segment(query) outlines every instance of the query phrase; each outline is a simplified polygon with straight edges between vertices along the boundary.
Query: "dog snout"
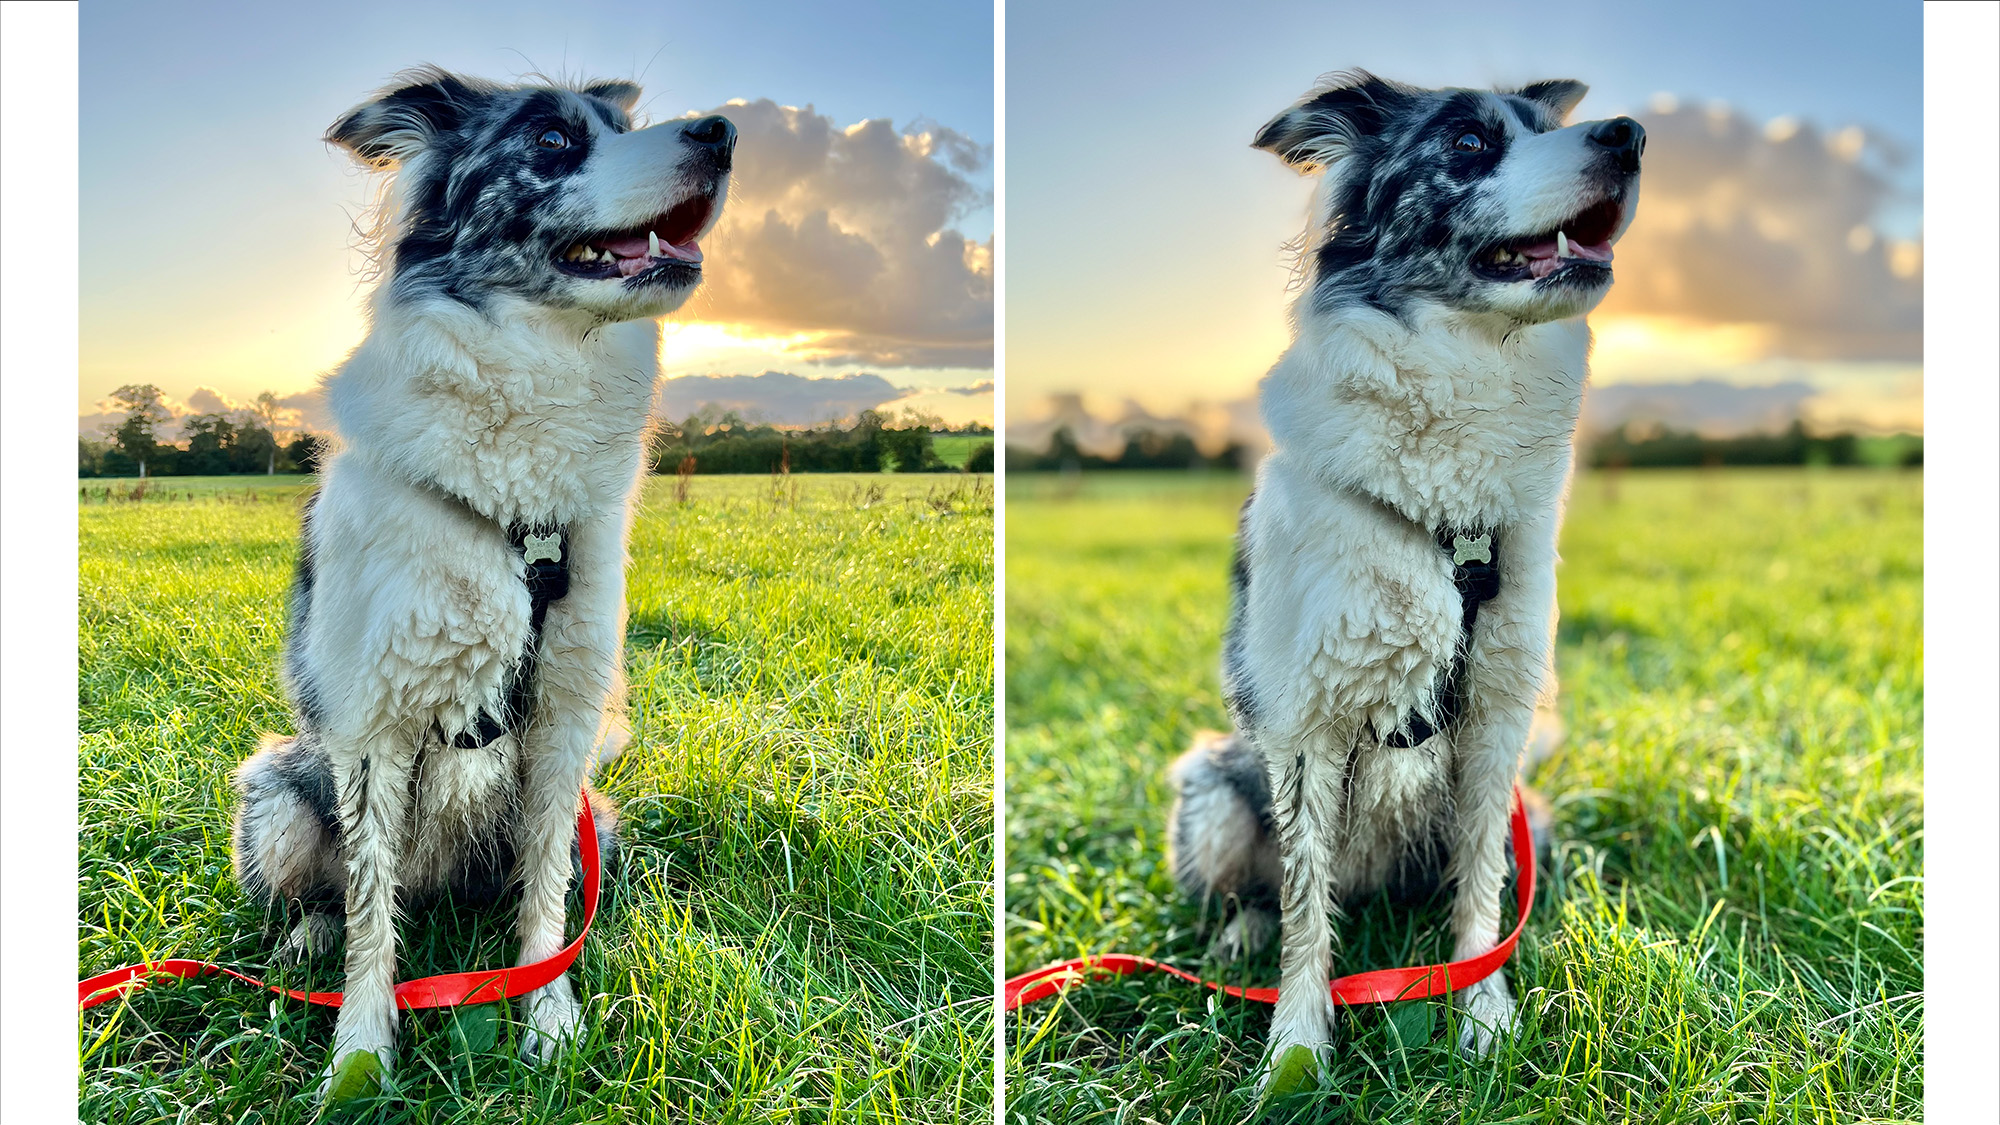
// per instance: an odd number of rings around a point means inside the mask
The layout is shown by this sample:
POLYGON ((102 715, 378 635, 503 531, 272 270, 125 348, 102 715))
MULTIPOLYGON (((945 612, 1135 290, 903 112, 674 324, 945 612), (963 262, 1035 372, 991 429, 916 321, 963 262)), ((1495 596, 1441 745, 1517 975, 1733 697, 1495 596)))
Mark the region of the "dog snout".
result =
POLYGON ((684 141, 708 155, 718 171, 725 172, 729 170, 737 134, 736 128, 727 118, 720 115, 711 115, 688 122, 682 133, 684 141))
POLYGON ((1622 116, 1597 123, 1587 133, 1588 140, 1608 152, 1623 172, 1638 172, 1645 145, 1645 130, 1635 119, 1622 116))

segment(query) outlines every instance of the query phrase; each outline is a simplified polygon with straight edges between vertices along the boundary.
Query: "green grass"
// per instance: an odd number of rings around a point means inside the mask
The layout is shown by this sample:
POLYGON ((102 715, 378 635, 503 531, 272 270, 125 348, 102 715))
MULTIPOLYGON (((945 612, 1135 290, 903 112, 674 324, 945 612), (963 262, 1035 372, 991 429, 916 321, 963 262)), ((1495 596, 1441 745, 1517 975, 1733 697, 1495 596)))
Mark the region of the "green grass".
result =
POLYGON ((297 496, 310 486, 314 477, 297 474, 244 474, 220 476, 174 476, 145 478, 143 492, 133 496, 143 481, 135 477, 80 478, 78 482, 79 505, 97 505, 141 500, 152 503, 167 503, 177 501, 215 499, 250 502, 260 499, 297 496))
POLYGON ((933 447, 940 460, 953 467, 962 469, 966 464, 972 452, 979 446, 996 441, 994 435, 946 434, 933 436, 933 447))
MULTIPOLYGON (((1555 801, 1557 842, 1510 976, 1526 1020, 1518 1039, 1491 1061, 1458 1058, 1441 1003, 1348 1012, 1337 1042, 1331 1087, 1281 1112, 1329 1122, 1879 1122, 1922 1118, 1922 476, 1874 470, 1589 474, 1577 481, 1564 537, 1558 662, 1567 739, 1532 779, 1555 801)), ((1010 477, 1008 517, 1007 972, 1097 951, 1148 953, 1245 983, 1275 983, 1273 952, 1240 966, 1203 965, 1204 918, 1176 892, 1164 864, 1165 768, 1196 730, 1227 724, 1215 679, 1230 538, 1247 481, 1231 476, 1102 474, 1071 487, 1049 478, 1010 477)), ((1010 1017, 1006 1026, 1008 1119, 1026 1122, 1239 1122, 1255 1115, 1252 1076, 1268 1032, 1269 1010, 1158 977, 1098 982, 1010 1017)), ((1439 903, 1408 912, 1369 902, 1341 924, 1340 971, 1421 963, 1449 955, 1439 903)))
MULTIPOLYGON (((991 1117, 992 490, 990 478, 811 476, 775 488, 767 478, 696 477, 689 504, 674 502, 672 477, 649 482, 633 538, 627 655, 635 742, 601 779, 624 809, 623 857, 607 877, 605 904, 573 976, 586 1000, 588 1039, 547 1071, 514 1062, 515 1022, 491 1011, 404 1014, 397 1094, 368 1111, 381 1120, 419 1122, 984 1122, 991 1117)), ((228 869, 229 773, 263 731, 290 729, 276 673, 303 478, 170 482, 198 499, 90 502, 81 507, 80 969, 85 975, 150 956, 189 956, 264 970, 270 945, 264 912, 243 897, 228 869)), ((334 1015, 225 982, 164 983, 81 1016, 81 1118, 95 1122, 308 1121, 334 1015)), ((401 976, 505 965, 514 955, 510 909, 421 913, 402 922, 401 976)), ((310 974, 319 987, 339 988, 337 964, 310 974)))

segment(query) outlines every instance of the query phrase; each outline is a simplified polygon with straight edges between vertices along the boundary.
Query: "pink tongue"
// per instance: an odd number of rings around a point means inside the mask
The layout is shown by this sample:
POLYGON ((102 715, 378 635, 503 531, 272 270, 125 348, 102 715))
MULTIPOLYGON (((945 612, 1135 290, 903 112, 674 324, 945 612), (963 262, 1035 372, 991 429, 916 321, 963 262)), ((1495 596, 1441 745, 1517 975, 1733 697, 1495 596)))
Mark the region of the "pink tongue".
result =
POLYGON ((649 258, 650 241, 644 236, 603 240, 594 244, 614 255, 621 276, 629 277, 648 269, 660 261, 677 260, 688 262, 700 262, 704 258, 697 242, 676 246, 661 240, 659 258, 649 258))
POLYGON ((649 244, 648 240, 644 235, 617 239, 607 239, 595 244, 621 258, 642 258, 646 256, 649 244))
MULTIPOLYGON (((1516 251, 1527 257, 1531 277, 1539 279, 1555 271, 1560 264, 1555 239, 1546 242, 1514 247, 1516 251)), ((1573 239, 1568 239, 1568 249, 1571 256, 1578 259, 1600 262, 1612 261, 1613 255, 1612 245, 1607 241, 1595 244, 1583 244, 1573 239)))

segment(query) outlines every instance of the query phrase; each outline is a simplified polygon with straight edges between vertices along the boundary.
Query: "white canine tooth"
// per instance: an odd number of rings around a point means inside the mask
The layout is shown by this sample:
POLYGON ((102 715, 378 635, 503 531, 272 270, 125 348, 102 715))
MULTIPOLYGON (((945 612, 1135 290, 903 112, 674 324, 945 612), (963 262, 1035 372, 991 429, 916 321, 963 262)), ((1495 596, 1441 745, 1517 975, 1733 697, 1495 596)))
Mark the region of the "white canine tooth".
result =
POLYGON ((1559 229, 1556 237, 1557 257, 1572 257, 1565 233, 1559 229))
POLYGON ((659 238, 656 232, 649 231, 648 239, 649 237, 648 250, 649 256, 657 258, 662 256, 661 246, 659 238))

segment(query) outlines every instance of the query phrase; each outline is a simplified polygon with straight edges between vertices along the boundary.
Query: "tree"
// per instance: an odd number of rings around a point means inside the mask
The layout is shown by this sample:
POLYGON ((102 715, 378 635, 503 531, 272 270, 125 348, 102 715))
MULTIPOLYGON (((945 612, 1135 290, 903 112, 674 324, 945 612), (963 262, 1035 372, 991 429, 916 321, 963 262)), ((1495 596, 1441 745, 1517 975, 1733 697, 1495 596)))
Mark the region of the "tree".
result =
POLYGON ((300 433, 286 448, 287 455, 297 466, 301 472, 314 473, 319 471, 321 460, 327 451, 325 439, 311 433, 300 433))
POLYGON ((261 427, 269 436, 266 475, 274 475, 279 436, 278 417, 283 408, 277 396, 267 390, 260 393, 251 405, 244 411, 260 423, 261 427))
POLYGON ((93 441, 79 436, 79 477, 93 477, 104 475, 104 458, 106 450, 106 443, 93 441))
POLYGON ((904 406, 899 421, 899 428, 908 429, 921 429, 932 432, 948 432, 949 427, 939 414, 921 410, 913 406, 904 406))
POLYGON ((192 475, 223 475, 231 471, 231 456, 238 434, 237 428, 223 413, 191 414, 182 421, 183 435, 187 440, 187 450, 182 459, 182 470, 192 475))
POLYGON ((279 446, 272 432, 250 416, 246 416, 238 423, 234 440, 229 449, 229 471, 233 473, 253 473, 262 467, 268 476, 274 472, 279 446))
POLYGON ((156 438, 157 427, 169 420, 170 415, 162 402, 162 392, 152 384, 136 385, 127 384, 112 392, 109 399, 127 413, 126 419, 110 434, 114 446, 138 466, 140 478, 145 478, 147 462, 156 457, 159 443, 156 438))
POLYGON ((876 441, 893 458, 897 472, 918 472, 933 471, 945 467, 934 451, 932 433, 924 428, 882 429, 876 434, 876 441))

